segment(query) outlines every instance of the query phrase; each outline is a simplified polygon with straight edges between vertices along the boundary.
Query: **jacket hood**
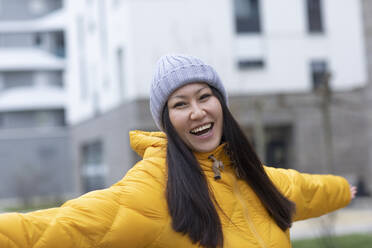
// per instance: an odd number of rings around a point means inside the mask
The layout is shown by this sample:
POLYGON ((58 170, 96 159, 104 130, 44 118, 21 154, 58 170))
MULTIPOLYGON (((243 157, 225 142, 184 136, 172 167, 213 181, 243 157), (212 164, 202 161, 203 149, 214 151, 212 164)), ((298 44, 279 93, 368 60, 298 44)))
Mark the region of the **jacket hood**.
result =
POLYGON ((157 155, 160 156, 165 157, 166 155, 166 149, 167 141, 166 134, 163 132, 149 132, 137 130, 129 131, 131 149, 132 148, 141 158, 145 157, 145 153, 147 153, 153 151, 157 151, 157 155))

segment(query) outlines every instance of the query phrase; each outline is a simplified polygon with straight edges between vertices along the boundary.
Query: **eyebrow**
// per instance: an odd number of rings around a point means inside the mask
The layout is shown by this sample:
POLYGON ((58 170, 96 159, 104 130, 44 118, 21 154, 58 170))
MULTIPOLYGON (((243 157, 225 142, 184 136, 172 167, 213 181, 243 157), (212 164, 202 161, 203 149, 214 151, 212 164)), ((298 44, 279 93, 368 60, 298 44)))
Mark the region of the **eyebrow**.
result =
MULTIPOLYGON (((169 99, 176 98, 182 98, 180 99, 188 98, 184 95, 176 95, 172 97, 169 99)), ((196 91, 195 94, 196 95, 201 91, 204 89, 208 88, 208 86, 205 86, 201 88, 196 91)))

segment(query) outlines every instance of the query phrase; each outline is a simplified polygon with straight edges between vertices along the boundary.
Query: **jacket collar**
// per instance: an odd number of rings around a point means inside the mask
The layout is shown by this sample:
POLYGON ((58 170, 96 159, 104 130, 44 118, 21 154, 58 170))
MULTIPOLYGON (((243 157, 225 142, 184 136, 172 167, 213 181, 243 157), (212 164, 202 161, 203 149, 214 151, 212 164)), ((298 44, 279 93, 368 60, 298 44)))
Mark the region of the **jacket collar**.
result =
POLYGON ((167 141, 166 134, 163 132, 149 132, 137 130, 134 130, 129 132, 131 148, 140 156, 144 158, 147 156, 151 156, 153 155, 159 157, 166 157, 166 149, 167 141), (152 153, 156 151, 156 155, 152 153))
MULTIPOLYGON (((133 150, 139 155, 144 158, 153 156, 165 158, 166 154, 167 138, 165 132, 149 132, 137 130, 133 131, 130 131, 130 143, 133 150)), ((230 160, 225 150, 226 143, 220 145, 214 150, 210 152, 203 152, 205 153, 198 152, 194 152, 195 157, 196 157, 203 169, 211 170, 211 165, 213 161, 210 158, 211 155, 217 159, 223 162, 224 166, 230 164, 230 160)))

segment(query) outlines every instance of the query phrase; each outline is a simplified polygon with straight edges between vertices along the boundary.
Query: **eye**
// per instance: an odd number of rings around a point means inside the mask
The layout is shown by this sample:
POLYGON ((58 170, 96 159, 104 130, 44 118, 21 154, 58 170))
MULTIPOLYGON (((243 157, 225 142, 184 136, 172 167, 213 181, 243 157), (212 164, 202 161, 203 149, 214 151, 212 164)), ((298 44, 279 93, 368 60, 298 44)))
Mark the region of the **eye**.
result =
POLYGON ((206 93, 200 96, 200 100, 204 100, 208 99, 211 95, 212 94, 206 93))
POLYGON ((180 108, 186 105, 186 103, 181 101, 182 102, 176 102, 174 105, 173 103, 173 108, 180 108))

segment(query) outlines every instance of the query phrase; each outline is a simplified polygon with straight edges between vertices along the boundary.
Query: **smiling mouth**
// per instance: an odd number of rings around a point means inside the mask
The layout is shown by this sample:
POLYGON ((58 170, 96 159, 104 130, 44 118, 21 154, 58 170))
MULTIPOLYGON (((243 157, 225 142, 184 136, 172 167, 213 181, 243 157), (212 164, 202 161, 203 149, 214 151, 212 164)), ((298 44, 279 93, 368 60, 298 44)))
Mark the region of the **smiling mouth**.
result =
POLYGON ((202 135, 208 132, 213 128, 214 124, 215 123, 209 123, 198 127, 191 130, 190 133, 191 134, 198 136, 202 135))

